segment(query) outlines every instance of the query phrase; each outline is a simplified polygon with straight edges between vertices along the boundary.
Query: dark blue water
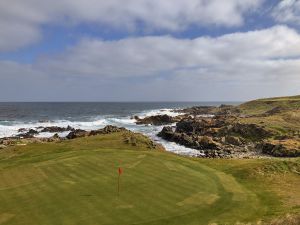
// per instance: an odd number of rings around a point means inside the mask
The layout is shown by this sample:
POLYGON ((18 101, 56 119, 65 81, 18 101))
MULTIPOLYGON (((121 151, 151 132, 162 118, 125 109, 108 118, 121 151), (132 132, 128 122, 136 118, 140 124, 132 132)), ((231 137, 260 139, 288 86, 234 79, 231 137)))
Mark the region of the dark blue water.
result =
MULTIPOLYGON (((90 103, 0 103, 0 138, 13 136, 19 133, 18 130, 21 128, 38 130, 38 127, 56 126, 63 127, 70 126, 74 128, 88 130, 93 130, 102 128, 108 125, 114 125, 120 127, 124 127, 135 132, 139 132, 148 136, 157 142, 162 143, 167 150, 180 154, 191 155, 197 155, 199 151, 186 148, 173 143, 167 142, 157 137, 157 133, 164 127, 160 126, 152 126, 136 125, 135 121, 131 116, 136 115, 142 117, 159 114, 178 115, 171 110, 201 105, 204 106, 212 105, 214 106, 222 104, 238 104, 227 102, 153 102, 115 103, 117 102, 109 103, 108 102, 102 103, 88 102, 90 103)), ((54 133, 40 133, 36 137, 50 137, 54 133)), ((63 137, 68 134, 65 132, 57 134, 63 137)))
MULTIPOLYGON (((183 108, 198 105, 219 105, 225 102, 143 102, 119 103, 115 102, 111 103, 107 102, 96 103, 98 102, 72 103, 68 102, 66 103, 0 103, 0 121, 28 121, 51 120, 59 120, 66 119, 71 121, 75 121, 79 120, 83 121, 87 121, 96 116, 105 115, 127 116, 132 115, 149 110, 168 109, 183 108)), ((227 103, 225 104, 235 104, 237 103, 227 103)))

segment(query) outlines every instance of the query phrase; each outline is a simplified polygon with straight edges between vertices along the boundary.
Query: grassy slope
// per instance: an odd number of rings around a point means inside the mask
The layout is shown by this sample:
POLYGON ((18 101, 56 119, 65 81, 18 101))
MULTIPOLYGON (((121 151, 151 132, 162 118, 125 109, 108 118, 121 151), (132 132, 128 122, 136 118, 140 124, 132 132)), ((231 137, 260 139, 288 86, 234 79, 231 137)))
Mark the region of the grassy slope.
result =
POLYGON ((300 132, 300 96, 293 96, 289 97, 282 97, 265 99, 261 99, 247 102, 238 106, 243 113, 247 115, 253 115, 248 118, 240 118, 239 121, 245 123, 255 123, 273 131, 278 134, 283 134, 281 135, 289 134, 292 132, 300 132), (272 115, 266 116, 262 116, 262 114, 276 107, 280 107, 280 112, 272 115))
POLYGON ((240 105, 239 108, 246 114, 258 114, 263 113, 274 108, 275 107, 281 107, 290 110, 299 110, 300 108, 300 94, 299 96, 281 97, 274 98, 260 99, 247 102, 240 105))
POLYGON ((125 144, 121 133, 83 138, 58 143, 36 144, 14 147, 1 152, 0 157, 0 224, 37 224, 41 225, 110 224, 116 225, 137 224, 170 224, 174 225, 215 223, 222 224, 234 224, 238 221, 243 222, 265 220, 289 212, 295 213, 299 212, 300 199, 299 186, 299 159, 290 162, 279 160, 274 161, 264 160, 204 160, 181 157, 167 152, 149 150, 146 138, 137 135, 137 146, 125 144), (117 169, 120 165, 125 170, 121 177, 121 192, 118 198, 116 189, 117 181, 117 169), (287 185, 288 181, 288 192, 282 192, 282 185, 287 185))

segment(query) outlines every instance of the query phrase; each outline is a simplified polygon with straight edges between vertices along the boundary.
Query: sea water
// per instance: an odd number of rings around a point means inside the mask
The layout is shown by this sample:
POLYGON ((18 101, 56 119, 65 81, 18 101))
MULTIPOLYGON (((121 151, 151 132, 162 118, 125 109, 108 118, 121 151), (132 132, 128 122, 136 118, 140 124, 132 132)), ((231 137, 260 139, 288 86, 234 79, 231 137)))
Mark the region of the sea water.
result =
MULTIPOLYGON (((138 116, 142 118, 147 116, 163 114, 174 116, 180 114, 173 111, 175 109, 180 109, 193 106, 206 106, 210 105, 215 106, 222 104, 236 104, 228 102, 127 102, 74 102, 63 102, 49 103, 51 102, 17 103, 0 103, 0 138, 13 136, 17 134, 20 128, 35 129, 39 127, 57 126, 62 127, 70 126, 77 129, 92 130, 103 128, 108 125, 112 125, 120 127, 124 127, 132 131, 143 133, 155 141, 163 145, 169 151, 180 154, 187 155, 198 155, 198 151, 181 146, 174 143, 165 141, 158 137, 156 133, 160 132, 163 126, 140 125, 136 125, 133 116, 138 116)), ((36 137, 51 137, 54 133, 40 133, 36 137)), ((66 136, 68 132, 57 133, 62 137, 66 136)))

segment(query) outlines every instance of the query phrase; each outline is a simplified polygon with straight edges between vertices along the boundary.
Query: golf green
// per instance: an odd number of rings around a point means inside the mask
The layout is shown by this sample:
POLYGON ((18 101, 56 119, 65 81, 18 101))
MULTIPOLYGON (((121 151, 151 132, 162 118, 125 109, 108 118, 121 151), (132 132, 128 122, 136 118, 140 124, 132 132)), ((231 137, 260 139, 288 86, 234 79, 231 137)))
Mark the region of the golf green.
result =
POLYGON ((276 199, 266 199, 236 180, 234 176, 211 167, 202 163, 198 160, 179 156, 166 152, 148 149, 143 143, 144 139, 138 140, 138 146, 124 145, 120 134, 111 134, 60 142, 62 143, 34 144, 12 148, 1 154, 0 159, 0 224, 74 225, 79 224, 85 225, 106 224, 118 225, 135 224, 170 224, 174 225, 195 224, 234 224, 238 222, 257 221, 268 212, 269 208, 266 202, 276 204, 276 199), (119 166, 123 169, 120 179, 120 193, 117 192, 119 166))

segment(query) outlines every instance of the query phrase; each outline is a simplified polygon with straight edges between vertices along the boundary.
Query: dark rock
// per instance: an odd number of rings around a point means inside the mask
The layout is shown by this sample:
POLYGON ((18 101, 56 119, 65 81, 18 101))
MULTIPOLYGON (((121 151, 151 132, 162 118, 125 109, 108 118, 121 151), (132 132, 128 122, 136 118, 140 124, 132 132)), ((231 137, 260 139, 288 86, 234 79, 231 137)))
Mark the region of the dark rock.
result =
POLYGON ((52 127, 47 127, 43 128, 40 132, 48 132, 53 133, 62 132, 75 130, 73 128, 69 126, 65 128, 66 127, 51 126, 52 127))
POLYGON ((59 135, 56 133, 55 133, 52 138, 56 139, 60 139, 59 135))
POLYGON ((175 112, 179 112, 184 113, 191 115, 231 115, 240 114, 241 112, 237 107, 230 105, 225 105, 223 104, 218 107, 214 106, 196 106, 189 108, 179 110, 175 110, 175 112))
POLYGON ((21 138, 27 139, 29 138, 33 138, 35 134, 38 134, 39 132, 33 129, 30 129, 28 132, 24 133, 17 134, 16 137, 21 138))
POLYGON ((39 132, 33 129, 31 129, 26 133, 28 134, 32 134, 32 135, 36 134, 40 133, 39 132))
POLYGON ((273 108, 270 110, 265 112, 264 115, 265 116, 269 116, 274 115, 280 113, 285 109, 279 106, 278 106, 273 108))
POLYGON ((89 132, 89 136, 90 136, 101 134, 106 134, 118 132, 125 131, 126 129, 122 127, 120 128, 115 126, 109 125, 103 128, 104 129, 93 130, 89 132))
POLYGON ((65 137, 68 139, 72 139, 82 137, 87 136, 88 132, 84 130, 80 129, 76 129, 72 131, 65 137))
POLYGON ((187 133, 174 132, 172 128, 173 127, 164 127, 160 133, 159 132, 158 136, 161 137, 166 140, 171 141, 190 148, 199 149, 217 149, 219 148, 219 144, 212 139, 212 137, 206 136, 199 136, 195 135, 195 136, 187 134, 187 133))
POLYGON ((51 121, 48 120, 38 120, 39 123, 47 123, 51 121))
POLYGON ((212 106, 196 106, 192 107, 178 110, 173 110, 176 112, 184 113, 192 115, 205 115, 209 114, 210 115, 215 113, 218 107, 212 106))
POLYGON ((25 128, 20 128, 19 130, 18 128, 18 133, 26 132, 28 130, 25 128))
POLYGON ((299 157, 300 155, 300 150, 298 149, 287 149, 284 145, 280 144, 275 144, 267 142, 264 142, 256 145, 256 149, 260 150, 263 153, 271 155, 277 157, 299 157))
POLYGON ((176 132, 182 132, 191 134, 195 133, 200 134, 202 134, 205 127, 207 127, 208 124, 204 120, 200 120, 192 119, 193 120, 188 119, 184 119, 182 120, 176 124, 176 132))
POLYGON ((179 120, 175 118, 177 117, 172 117, 168 115, 164 114, 165 115, 159 115, 151 116, 143 118, 135 117, 136 121, 136 124, 149 124, 157 126, 170 124, 178 121, 179 120))
POLYGON ((254 140, 261 140, 265 138, 269 137, 273 134, 272 133, 259 126, 255 124, 248 124, 234 123, 234 124, 224 127, 219 131, 219 135, 225 136, 230 135, 235 135, 240 136, 247 139, 254 140))
POLYGON ((202 148, 200 149, 219 149, 219 143, 215 142, 212 138, 213 137, 205 136, 200 136, 202 137, 198 137, 197 142, 198 142, 200 147, 202 148))
POLYGON ((168 126, 164 127, 163 127, 162 131, 158 133, 158 136, 161 137, 166 140, 171 141, 173 139, 174 133, 172 127, 168 126))
POLYGON ((241 138, 233 136, 225 136, 224 138, 225 140, 223 141, 227 144, 231 144, 234 145, 239 146, 243 144, 243 140, 241 138))

